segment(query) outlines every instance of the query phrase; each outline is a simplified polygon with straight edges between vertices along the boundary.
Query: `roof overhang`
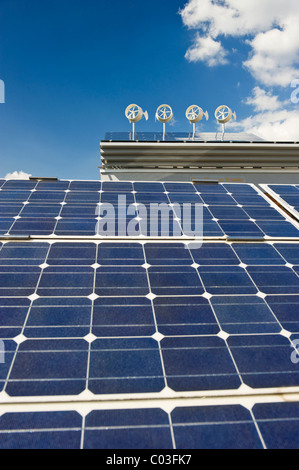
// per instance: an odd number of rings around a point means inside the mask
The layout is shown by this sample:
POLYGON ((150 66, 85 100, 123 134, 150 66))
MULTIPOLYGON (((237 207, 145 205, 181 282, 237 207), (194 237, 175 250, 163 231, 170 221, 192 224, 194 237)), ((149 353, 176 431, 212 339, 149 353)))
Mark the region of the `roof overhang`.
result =
POLYGON ((262 171, 266 169, 290 169, 295 172, 299 172, 299 143, 228 143, 224 142, 210 143, 188 142, 113 142, 101 141, 101 150, 102 170, 115 169, 199 169, 258 169, 262 171))

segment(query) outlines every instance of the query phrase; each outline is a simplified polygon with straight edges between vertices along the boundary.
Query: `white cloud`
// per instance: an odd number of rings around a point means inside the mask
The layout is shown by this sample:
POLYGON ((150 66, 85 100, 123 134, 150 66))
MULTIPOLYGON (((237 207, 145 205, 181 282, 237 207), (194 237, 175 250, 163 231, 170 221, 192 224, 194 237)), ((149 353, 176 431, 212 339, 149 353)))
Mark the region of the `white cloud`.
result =
POLYGON ((276 141, 299 141, 299 111, 297 110, 290 111, 286 110, 279 110, 277 111, 273 111, 261 112, 247 118, 237 124, 236 127, 240 130, 255 134, 267 140, 276 141))
POLYGON ((271 92, 267 92, 259 87, 258 86, 253 89, 251 96, 246 99, 245 103, 254 107, 255 111, 259 112, 264 111, 275 111, 281 108, 285 103, 280 101, 278 96, 273 96, 271 92))
POLYGON ((289 103, 284 101, 280 101, 278 96, 274 96, 271 92, 267 92, 259 87, 255 87, 252 92, 252 95, 244 102, 254 108, 255 114, 234 125, 236 129, 255 134, 267 140, 295 141, 299 141, 299 108, 289 109, 289 103))
POLYGON ((197 41, 202 35, 219 45, 214 49, 214 61, 218 64, 225 63, 227 54, 221 42, 224 37, 234 37, 245 38, 251 47, 250 56, 244 61, 244 65, 257 80, 268 86, 286 86, 299 75, 298 63, 299 59, 299 17, 298 0, 190 0, 180 12, 183 22, 188 28, 199 30, 193 45, 188 50, 186 56, 191 61, 202 61, 210 65, 213 61, 213 49, 209 49, 210 54, 204 54, 202 43, 197 41), (219 49, 224 60, 217 60, 219 49))
POLYGON ((30 174, 28 174, 22 171, 15 171, 11 173, 8 173, 5 177, 5 179, 12 180, 28 180, 30 176, 33 176, 30 174))
POLYGON ((221 44, 221 42, 216 41, 210 36, 205 37, 201 37, 198 33, 193 44, 188 50, 185 57, 190 62, 194 62, 201 61, 206 62, 208 66, 212 67, 218 65, 222 65, 228 63, 226 57, 227 53, 221 44))

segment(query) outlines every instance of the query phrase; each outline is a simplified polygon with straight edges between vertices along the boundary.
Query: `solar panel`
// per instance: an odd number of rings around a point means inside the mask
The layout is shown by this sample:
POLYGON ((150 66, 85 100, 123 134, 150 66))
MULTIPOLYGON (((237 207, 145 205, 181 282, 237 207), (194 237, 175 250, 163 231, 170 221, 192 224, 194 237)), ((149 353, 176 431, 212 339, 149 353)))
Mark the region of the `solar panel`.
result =
POLYGON ((267 192, 276 200, 280 203, 292 214, 299 220, 299 185, 261 185, 265 190, 267 192))
MULTIPOLYGON (((136 235, 151 236, 151 226, 144 219, 144 209, 149 213, 151 204, 166 204, 169 208, 172 223, 169 237, 185 235, 184 228, 180 223, 181 215, 177 205, 192 204, 194 211, 195 204, 202 204, 204 208, 203 236, 220 238, 229 237, 253 237, 262 239, 266 236, 276 238, 298 238, 298 228, 286 214, 279 210, 251 185, 237 184, 220 184, 216 185, 184 183, 168 183, 96 182, 72 181, 36 182, 18 181, 7 181, 3 187, 7 189, 0 192, 0 234, 41 236, 67 236, 90 237, 96 236, 97 216, 102 211, 100 215, 108 220, 106 204, 112 205, 117 216, 117 222, 105 235, 123 236, 123 233, 119 234, 120 220, 126 224, 135 219, 136 235), (123 205, 123 215, 119 216, 119 209, 123 205), (130 206, 130 216, 126 216, 126 212, 130 206), (24 188, 33 188, 26 192, 24 188)), ((161 220, 158 224, 158 237, 164 237, 168 234, 163 231, 161 220)), ((190 220, 194 224, 194 212, 190 220)))
POLYGON ((202 249, 178 243, 147 243, 143 245, 135 243, 32 243, 5 243, 0 250, 0 286, 2 338, 10 345, 18 346, 9 375, 3 378, 3 388, 11 396, 40 396, 79 395, 87 386, 94 394, 137 393, 159 393, 167 386, 178 392, 220 390, 236 390, 244 383, 253 388, 299 386, 298 368, 290 362, 291 340, 298 331, 290 329, 288 338, 280 333, 285 329, 279 318, 285 322, 283 312, 277 316, 271 307, 291 305, 299 288, 298 266, 288 264, 287 251, 290 244, 252 244, 204 243, 202 249), (267 351, 271 352, 273 360, 269 371, 267 351), (16 318, 11 318, 12 307, 17 309, 16 318), (74 367, 63 367, 69 359, 74 367), (46 361, 47 367, 40 367, 41 361, 46 361), (19 345, 18 337, 21 333, 23 339, 19 345), (256 360, 250 361, 254 353, 256 360))
POLYGON ((269 403, 257 403, 250 411, 241 405, 193 406, 179 406, 169 413, 159 408, 109 409, 98 409, 97 407, 84 418, 75 410, 71 411, 7 412, 0 417, 1 449, 107 449, 255 449, 296 449, 299 424, 298 403, 269 403))
MULTIPOLYGON (((156 142, 160 142, 164 140, 170 142, 188 142, 186 141, 206 142, 263 142, 263 139, 252 134, 244 133, 226 133, 223 139, 222 133, 196 133, 195 138, 193 138, 193 133, 175 132, 167 132, 164 139, 163 133, 159 132, 139 132, 135 134, 135 141, 143 141, 147 142, 151 141, 156 142)), ((124 142, 134 140, 131 132, 107 132, 104 141, 116 141, 124 142)))

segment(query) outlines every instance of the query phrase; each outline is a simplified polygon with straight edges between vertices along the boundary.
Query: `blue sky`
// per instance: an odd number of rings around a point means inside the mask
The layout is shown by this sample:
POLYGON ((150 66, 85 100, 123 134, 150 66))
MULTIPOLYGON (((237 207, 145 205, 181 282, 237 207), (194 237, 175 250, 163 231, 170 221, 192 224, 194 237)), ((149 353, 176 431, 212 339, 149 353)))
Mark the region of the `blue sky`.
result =
MULTIPOLYGON (((0 177, 14 171, 23 171, 30 174, 79 179, 96 179, 99 175, 97 167, 100 163, 99 142, 107 131, 128 131, 130 126, 124 115, 125 106, 135 102, 149 111, 150 121, 138 123, 138 129, 145 131, 159 130, 161 125, 153 119, 158 104, 169 103, 173 108, 176 119, 171 131, 187 131, 191 128, 185 117, 185 109, 192 104, 197 104, 208 110, 212 118, 208 124, 202 124, 202 129, 213 131, 217 128, 213 115, 216 107, 225 103, 238 112, 239 130, 245 128, 265 134, 262 117, 271 113, 273 121, 270 131, 277 128, 277 120, 286 127, 290 119, 298 124, 298 112, 289 106, 287 115, 276 114, 286 112, 284 104, 291 93, 287 78, 280 82, 267 79, 275 70, 268 74, 260 67, 258 45, 250 43, 259 35, 273 31, 275 21, 262 25, 258 28, 247 21, 251 11, 240 11, 240 21, 245 18, 244 34, 220 30, 216 19, 224 13, 212 10, 206 17, 202 7, 213 8, 212 0, 68 0, 0 0, 0 77, 6 85, 6 104, 0 104, 0 177), (253 55, 250 67, 243 65, 253 55), (185 7, 184 14, 178 12, 185 7)), ((289 78, 294 80, 294 61, 292 56, 289 78)), ((292 14, 293 0, 286 0, 290 7, 292 14)), ((280 31, 284 32, 285 24, 283 19, 280 31)), ((233 5, 237 0, 226 0, 233 5)))

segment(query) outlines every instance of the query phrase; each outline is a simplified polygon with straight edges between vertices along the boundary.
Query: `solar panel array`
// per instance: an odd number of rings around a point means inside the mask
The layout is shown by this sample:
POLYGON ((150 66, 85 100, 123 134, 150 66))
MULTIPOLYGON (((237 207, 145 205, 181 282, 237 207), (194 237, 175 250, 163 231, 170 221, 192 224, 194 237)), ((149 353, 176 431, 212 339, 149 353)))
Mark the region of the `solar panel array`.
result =
MULTIPOLYGON (((116 209, 117 221, 109 232, 109 226, 104 233, 108 236, 114 234, 118 237, 122 221, 127 225, 134 220, 136 236, 150 236, 150 228, 140 207, 150 211, 150 204, 165 204, 169 207, 171 224, 170 237, 177 234, 186 235, 181 219, 182 215, 177 208, 177 204, 203 204, 203 237, 252 237, 256 238, 275 237, 298 237, 298 229, 284 213, 278 212, 268 200, 251 185, 235 184, 222 184, 216 185, 184 183, 133 183, 68 181, 48 182, 18 181, 2 181, 0 191, 0 235, 21 236, 48 236, 53 235, 61 237, 95 237, 98 216, 108 219, 106 205, 111 203, 116 209)), ((164 236, 160 215, 158 226, 158 236, 164 236)), ((191 222, 194 223, 194 213, 191 212, 191 222)))
MULTIPOLYGON (((227 133, 223 136, 223 132, 215 133, 197 133, 193 139, 193 132, 167 132, 165 135, 165 142, 176 142, 180 141, 185 142, 191 141, 202 142, 243 142, 247 143, 256 142, 264 142, 264 140, 252 134, 244 133, 227 133)), ((155 142, 163 142, 164 137, 162 132, 136 132, 134 135, 134 141, 155 142)), ((104 141, 116 141, 125 142, 133 140, 133 134, 130 132, 107 132, 104 141)))
MULTIPOLYGON (((280 403, 282 394, 299 392, 299 374, 296 345, 299 338, 299 259, 298 225, 251 185, 193 185, 189 183, 171 183, 27 182, 1 182, 0 212, 20 210, 0 244, 0 339, 5 347, 5 362, 0 365, 0 407, 0 448, 30 447, 71 448, 276 448, 297 446, 298 403, 280 403), (99 202, 116 204, 120 194, 127 195, 130 203, 148 205, 152 202, 176 203, 202 201, 205 211, 204 226, 206 238, 200 243, 179 237, 175 240, 131 239, 127 237, 112 240, 98 239, 90 229, 80 229, 99 202), (272 396, 273 403, 260 402, 260 395, 272 396), (221 397, 235 397, 232 402, 215 403, 221 397), (37 239, 12 239, 29 233, 37 239), (118 409, 109 408, 110 400, 118 400, 118 409), (41 229, 53 219, 55 228, 41 229), (31 402, 38 403, 38 408, 25 406, 31 402), (64 231, 59 223, 70 226, 64 231), (202 397, 213 400, 207 405, 202 397), (24 403, 21 412, 16 403, 24 403), (40 224, 34 232, 32 223, 40 224), (74 239, 65 239, 72 232, 74 239), (248 404, 244 395, 251 396, 248 404), (87 413, 82 403, 89 406, 87 413)), ((94 228, 97 216, 91 219, 94 228)))

